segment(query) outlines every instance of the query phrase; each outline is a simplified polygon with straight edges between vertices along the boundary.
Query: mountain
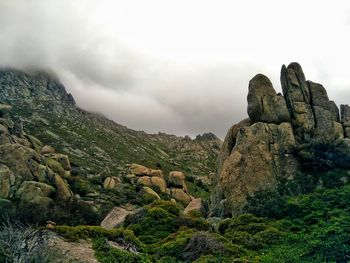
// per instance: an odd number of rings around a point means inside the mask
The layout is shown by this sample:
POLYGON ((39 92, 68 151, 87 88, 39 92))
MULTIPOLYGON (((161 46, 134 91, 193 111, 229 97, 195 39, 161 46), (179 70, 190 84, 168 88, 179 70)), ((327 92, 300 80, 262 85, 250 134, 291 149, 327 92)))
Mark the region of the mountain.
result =
POLYGON ((249 82, 248 101, 248 118, 232 126, 229 130, 223 144, 211 133, 197 136, 194 140, 161 133, 153 135, 128 129, 97 114, 90 113, 78 108, 73 99, 55 77, 43 72, 26 73, 15 70, 2 70, 0 77, 0 262, 104 262, 158 262, 162 263, 189 262, 201 263, 208 262, 349 262, 350 256, 350 106, 342 105, 340 115, 336 104, 329 100, 326 90, 322 85, 307 81, 299 64, 293 63, 282 67, 281 78, 283 94, 277 94, 268 78, 260 73, 249 82), (216 174, 210 177, 217 157, 216 174), (211 193, 211 203, 207 200, 211 193))
MULTIPOLYGON (((14 118, 22 118, 24 125, 24 129, 30 134, 38 138, 45 144, 53 146, 57 151, 69 155, 73 172, 80 175, 89 185, 90 181, 102 180, 109 176, 118 176, 125 171, 125 164, 138 163, 153 168, 160 168, 167 173, 174 170, 184 171, 189 178, 198 178, 207 182, 209 177, 214 174, 216 159, 222 143, 215 135, 209 133, 198 136, 194 139, 161 133, 157 134, 148 134, 142 131, 131 130, 106 118, 101 115, 88 112, 77 106, 72 95, 67 93, 65 88, 54 75, 45 72, 37 71, 28 73, 13 69, 2 69, 0 73, 0 101, 13 106, 10 115, 14 118)), ((93 182, 90 187, 94 188, 93 182)))

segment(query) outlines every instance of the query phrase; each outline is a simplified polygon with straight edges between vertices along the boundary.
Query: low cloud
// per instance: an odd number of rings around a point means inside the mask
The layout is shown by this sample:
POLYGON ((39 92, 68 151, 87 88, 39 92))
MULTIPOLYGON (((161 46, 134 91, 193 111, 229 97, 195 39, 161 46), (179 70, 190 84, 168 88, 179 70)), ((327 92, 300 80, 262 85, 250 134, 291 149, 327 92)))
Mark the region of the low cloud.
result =
MULTIPOLYGON (((99 112, 116 121, 131 128, 154 133, 160 131, 181 135, 194 135, 210 131, 223 138, 230 125, 246 117, 248 82, 258 72, 269 76, 279 92, 279 72, 281 64, 297 60, 304 66, 304 70, 316 81, 325 82, 332 99, 340 99, 343 104, 350 83, 342 63, 332 60, 337 54, 324 51, 322 62, 306 55, 308 50, 312 56, 316 52, 314 46, 307 42, 290 45, 278 37, 276 23, 272 16, 266 22, 274 31, 264 33, 264 21, 259 19, 260 13, 256 13, 257 19, 253 24, 249 16, 243 24, 240 12, 235 11, 236 20, 229 24, 230 13, 223 6, 215 19, 221 23, 221 29, 215 24, 204 25, 211 30, 207 33, 200 24, 212 21, 203 13, 197 18, 202 20, 190 25, 192 18, 191 10, 186 11, 189 20, 180 22, 184 31, 188 23, 191 31, 183 33, 187 37, 192 37, 187 50, 186 39, 181 39, 179 45, 185 50, 183 54, 208 55, 205 59, 199 60, 174 59, 176 53, 171 42, 164 39, 175 34, 176 24, 171 18, 168 31, 159 31, 164 37, 159 39, 167 48, 159 46, 159 53, 147 52, 147 48, 142 49, 142 43, 149 47, 147 31, 153 38, 158 31, 152 31, 150 27, 141 23, 147 23, 146 17, 154 28, 160 24, 151 18, 159 13, 149 14, 151 8, 142 12, 129 6, 125 9, 135 10, 138 16, 145 15, 136 22, 125 18, 125 24, 112 20, 122 14, 111 14, 111 20, 102 25, 95 19, 99 9, 117 3, 122 6, 120 1, 72 1, 36 0, 28 1, 13 0, 0 2, 0 66, 8 66, 23 69, 35 67, 54 71, 74 97, 80 107, 95 112, 99 112), (326 74, 331 66, 340 74, 336 75, 326 74), (123 31, 124 36, 129 36, 129 42, 125 40, 118 30, 123 31), (233 35, 226 42, 222 37, 227 35, 233 35), (141 29, 145 30, 142 37, 137 35, 141 29), (217 49, 210 49, 211 45, 217 45, 217 49), (205 43, 205 39, 210 39, 210 43, 205 43), (168 57, 163 54, 173 54, 168 57)), ((286 20, 282 36, 286 38, 296 24, 286 20)), ((322 51, 328 44, 314 39, 317 44, 317 51, 322 51)), ((173 15, 170 9, 167 14, 161 14, 162 20, 173 15)), ((309 34, 299 29, 300 39, 309 34)), ((157 51, 157 40, 150 48, 157 51)), ((308 19, 309 13, 305 12, 300 15, 301 20, 303 15, 308 19)), ((341 44, 344 49, 348 47, 347 40, 341 44)), ((211 14, 210 6, 203 6, 208 8, 207 13, 211 14)), ((250 6, 244 6, 245 11, 250 10, 250 6)), ((165 6, 160 2, 156 2, 157 6, 165 6)), ((298 21, 298 25, 302 25, 303 21, 298 21)), ((348 61, 344 54, 343 61, 348 61)))

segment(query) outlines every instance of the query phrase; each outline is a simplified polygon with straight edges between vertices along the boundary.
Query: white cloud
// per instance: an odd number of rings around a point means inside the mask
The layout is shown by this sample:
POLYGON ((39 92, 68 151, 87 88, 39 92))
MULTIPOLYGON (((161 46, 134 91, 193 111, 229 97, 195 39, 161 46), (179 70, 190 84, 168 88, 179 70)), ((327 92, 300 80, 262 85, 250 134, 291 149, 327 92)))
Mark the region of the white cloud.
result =
POLYGON ((304 1, 250 0, 246 1, 224 0, 215 1, 195 0, 138 0, 123 1, 101 0, 60 0, 13 0, 0 2, 0 65, 23 68, 31 66, 49 68, 55 71, 73 94, 80 106, 92 111, 99 111, 118 122, 133 128, 151 132, 162 131, 184 135, 212 131, 223 137, 228 127, 246 116, 246 98, 249 79, 259 72, 270 77, 276 89, 280 90, 279 75, 281 64, 297 61, 302 65, 307 78, 325 85, 331 98, 340 103, 350 103, 348 69, 350 38, 350 2, 341 0, 333 1, 304 1))

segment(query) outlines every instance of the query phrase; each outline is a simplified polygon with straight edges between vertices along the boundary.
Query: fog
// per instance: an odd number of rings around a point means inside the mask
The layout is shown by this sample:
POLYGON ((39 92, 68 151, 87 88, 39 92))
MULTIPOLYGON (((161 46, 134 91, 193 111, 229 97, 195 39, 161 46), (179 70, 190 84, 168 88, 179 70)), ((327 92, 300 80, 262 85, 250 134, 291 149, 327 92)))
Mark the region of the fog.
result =
POLYGON ((302 65, 307 78, 323 84, 327 88, 329 97, 339 103, 350 103, 350 79, 348 63, 350 59, 350 4, 345 1, 201 1, 190 0, 184 1, 156 0, 143 1, 35 0, 0 0, 0 66, 26 69, 35 67, 54 71, 81 108, 95 112, 99 112, 119 123, 135 129, 154 133, 160 131, 173 134, 193 136, 210 131, 222 138, 231 125, 246 117, 248 81, 258 73, 263 73, 271 79, 276 90, 280 91, 279 76, 281 65, 296 61, 302 65))

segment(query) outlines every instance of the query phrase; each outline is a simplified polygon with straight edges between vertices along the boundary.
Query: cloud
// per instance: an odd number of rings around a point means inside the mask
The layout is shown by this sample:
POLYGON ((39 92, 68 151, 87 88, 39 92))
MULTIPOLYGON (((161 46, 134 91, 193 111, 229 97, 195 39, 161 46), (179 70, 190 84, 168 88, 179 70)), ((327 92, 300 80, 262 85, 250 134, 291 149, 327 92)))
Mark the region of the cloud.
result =
POLYGON ((348 15, 349 5, 345 1, 338 5, 318 4, 318 12, 310 16, 310 10, 317 1, 299 2, 305 7, 301 10, 298 4, 288 6, 290 14, 297 15, 295 19, 286 17, 285 5, 277 1, 246 1, 239 4, 235 1, 181 1, 151 0, 146 2, 133 0, 128 1, 60 0, 0 1, 0 66, 10 66, 24 69, 32 67, 54 70, 81 107, 94 112, 100 112, 117 122, 132 128, 149 132, 163 131, 180 135, 188 134, 193 136, 210 130, 223 138, 230 125, 246 117, 246 98, 249 80, 257 73, 263 73, 270 77, 276 89, 280 92, 279 73, 282 64, 297 61, 301 63, 307 76, 313 80, 325 84, 331 98, 345 104, 350 84, 347 69, 349 59, 348 15))

